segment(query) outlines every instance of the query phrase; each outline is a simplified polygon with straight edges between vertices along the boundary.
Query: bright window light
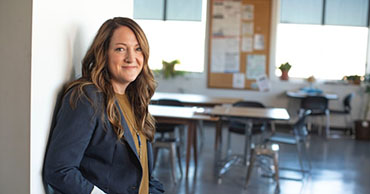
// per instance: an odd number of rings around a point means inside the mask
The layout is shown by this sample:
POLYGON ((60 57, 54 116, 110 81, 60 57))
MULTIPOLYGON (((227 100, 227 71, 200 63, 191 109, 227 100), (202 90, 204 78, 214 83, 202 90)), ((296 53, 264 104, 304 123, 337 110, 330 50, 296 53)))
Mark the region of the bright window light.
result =
POLYGON ((206 15, 207 1, 203 0, 202 11, 202 21, 170 21, 148 20, 136 20, 143 29, 148 39, 150 47, 150 52, 149 65, 151 69, 162 69, 162 60, 171 61, 177 59, 182 63, 175 66, 176 70, 195 72, 204 72, 205 52, 205 48, 206 40, 205 42, 206 26, 206 15))
MULTIPOLYGON (((289 62, 292 66, 289 72, 289 77, 304 78, 311 76, 319 79, 332 80, 340 80, 346 75, 364 75, 366 67, 368 32, 368 27, 335 26, 321 25, 287 24, 279 23, 277 30, 276 65, 278 67, 281 63, 289 62)), ((280 69, 276 69, 275 73, 278 77, 281 75, 280 69)))

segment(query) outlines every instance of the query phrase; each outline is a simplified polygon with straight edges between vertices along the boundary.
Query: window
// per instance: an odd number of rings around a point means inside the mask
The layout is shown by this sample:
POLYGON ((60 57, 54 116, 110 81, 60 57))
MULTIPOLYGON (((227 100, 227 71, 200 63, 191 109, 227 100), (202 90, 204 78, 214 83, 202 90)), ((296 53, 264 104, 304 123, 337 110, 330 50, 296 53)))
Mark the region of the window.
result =
POLYGON ((167 0, 167 7, 166 5, 167 11, 166 18, 164 19, 171 20, 180 20, 197 21, 201 21, 202 7, 202 0, 167 0))
POLYGON ((201 21, 202 13, 202 0, 155 0, 157 1, 149 0, 134 0, 134 19, 141 19, 164 20, 174 20, 195 21, 201 21))
POLYGON ((361 26, 368 27, 369 0, 309 0, 311 1, 303 0, 281 0, 281 23, 311 24, 337 25, 356 26, 361 26))
POLYGON ((310 1, 304 0, 281 0, 281 20, 280 18, 281 23, 290 23, 311 24, 321 24, 322 20, 322 18, 323 0, 314 0, 310 1))
MULTIPOLYGON (((364 75, 365 71, 367 52, 368 32, 368 28, 364 27, 335 26, 315 25, 290 24, 279 24, 277 31, 276 64, 278 66, 283 63, 288 62, 292 65, 289 75, 291 77, 306 78, 313 75, 315 78, 337 80, 346 75, 364 75)), ((275 74, 279 77, 281 72, 277 69, 275 74)))
POLYGON ((148 39, 150 47, 150 52, 149 65, 151 69, 162 69, 162 60, 169 61, 177 59, 182 63, 175 66, 176 70, 195 72, 203 72, 204 70, 206 39, 205 41, 206 29, 206 16, 207 0, 202 0, 202 10, 201 21, 172 21, 150 20, 136 20, 143 29, 148 39))
POLYGON ((368 25, 368 17, 369 1, 367 0, 326 0, 325 13, 325 24, 336 25, 359 26, 363 26, 367 27, 368 25))
MULTIPOLYGON (((346 75, 364 75, 366 70, 369 29, 368 24, 369 0, 315 0, 311 1, 297 0, 282 0, 281 7, 280 22, 277 27, 276 66, 286 62, 292 63, 292 68, 289 72, 290 77, 305 78, 313 75, 316 78, 334 80, 342 79, 346 75)), ((275 73, 278 77, 281 72, 277 69, 275 73)))

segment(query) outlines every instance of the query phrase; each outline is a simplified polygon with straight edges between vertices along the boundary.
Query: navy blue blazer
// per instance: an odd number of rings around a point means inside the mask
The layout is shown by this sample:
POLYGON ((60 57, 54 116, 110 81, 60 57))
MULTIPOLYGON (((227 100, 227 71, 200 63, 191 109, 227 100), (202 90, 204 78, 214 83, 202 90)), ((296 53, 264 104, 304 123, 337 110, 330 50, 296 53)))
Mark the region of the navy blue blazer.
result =
MULTIPOLYGON (((56 124, 51 137, 45 159, 44 166, 44 182, 57 193, 72 194, 90 194, 94 185, 98 186, 103 191, 110 194, 129 194, 138 193, 140 183, 142 176, 142 170, 131 133, 121 111, 121 118, 124 130, 124 141, 119 141, 109 122, 105 111, 101 106, 104 101, 102 93, 98 92, 95 86, 91 85, 85 87, 85 91, 88 97, 93 101, 94 107, 84 95, 79 99, 74 110, 69 103, 71 92, 68 92, 63 99, 61 107, 56 118, 56 124), (102 119, 102 111, 103 112, 105 123, 102 119)), ((151 176, 153 163, 152 147, 150 142, 147 142, 147 147, 148 153, 150 185, 149 184, 150 193, 164 193, 162 184, 151 176)))

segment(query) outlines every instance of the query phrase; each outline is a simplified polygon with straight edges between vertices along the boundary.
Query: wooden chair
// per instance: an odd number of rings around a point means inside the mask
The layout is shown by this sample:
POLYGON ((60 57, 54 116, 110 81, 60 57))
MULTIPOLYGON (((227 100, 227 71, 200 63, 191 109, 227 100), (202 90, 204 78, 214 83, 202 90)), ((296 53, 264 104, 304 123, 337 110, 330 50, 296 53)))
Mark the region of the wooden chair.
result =
MULTIPOLYGON (((162 148, 167 149, 169 150, 170 156, 170 161, 171 171, 172 177, 175 183, 177 183, 176 172, 176 157, 177 157, 179 169, 180 169, 181 176, 181 178, 183 174, 182 171, 181 159, 180 144, 181 144, 180 139, 183 138, 181 134, 180 137, 176 137, 175 131, 177 127, 184 127, 184 126, 176 124, 166 123, 157 123, 156 126, 156 132, 160 134, 160 136, 155 138, 155 140, 153 144, 154 158, 154 167, 155 165, 157 160, 158 150, 162 148)), ((168 99, 159 99, 157 102, 158 105, 175 106, 184 106, 182 103, 176 100, 168 99)), ((183 130, 180 130, 180 134, 182 133, 183 135, 183 130)))
MULTIPOLYGON (((278 155, 280 144, 292 145, 296 146, 300 166, 300 170, 302 174, 302 180, 304 177, 304 173, 311 170, 311 162, 310 157, 308 151, 307 142, 307 138, 308 132, 306 126, 306 118, 311 112, 310 110, 306 110, 302 115, 297 122, 293 125, 293 133, 278 133, 276 132, 266 139, 266 144, 262 146, 257 146, 251 150, 251 155, 247 173, 245 187, 247 187, 252 171, 255 161, 258 156, 266 156, 273 159, 274 167, 274 176, 278 189, 279 187, 279 163, 278 161, 279 155, 278 155), (303 154, 305 154, 308 162, 308 166, 309 166, 308 170, 305 169, 303 163, 303 154), (304 146, 304 149, 300 148, 304 146)), ((289 168, 283 168, 289 170, 296 170, 289 168)))

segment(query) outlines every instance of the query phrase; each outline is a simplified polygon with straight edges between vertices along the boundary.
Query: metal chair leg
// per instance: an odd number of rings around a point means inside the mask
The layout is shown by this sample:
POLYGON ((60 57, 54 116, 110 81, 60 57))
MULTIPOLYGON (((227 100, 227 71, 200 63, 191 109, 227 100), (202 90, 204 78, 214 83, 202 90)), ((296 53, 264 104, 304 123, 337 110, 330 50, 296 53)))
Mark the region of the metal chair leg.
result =
POLYGON ((304 141, 303 143, 304 143, 305 152, 305 156, 306 156, 309 168, 309 171, 311 171, 312 167, 311 161, 311 157, 309 151, 309 145, 308 147, 307 142, 304 141))
POLYGON ((305 171, 304 169, 302 157, 302 149, 300 147, 300 143, 297 142, 296 146, 297 150, 297 152, 300 168, 301 168, 302 178, 304 177, 304 171, 305 171))
POLYGON ((252 142, 252 126, 253 126, 252 122, 248 122, 247 124, 246 122, 245 129, 245 146, 244 151, 243 164, 248 165, 247 162, 248 156, 250 156, 251 147, 252 143, 251 140, 252 142))
POLYGON ((244 149, 243 161, 243 165, 248 166, 247 160, 248 156, 248 149, 250 149, 249 146, 250 143, 247 131, 245 133, 245 142, 244 140, 245 144, 244 149))
POLYGON ((226 154, 227 158, 231 155, 232 151, 231 150, 231 135, 230 131, 228 131, 227 142, 226 154))
POLYGON ((183 176, 182 165, 181 161, 181 157, 180 146, 178 145, 176 145, 176 150, 178 163, 180 171, 181 177, 183 176))
POLYGON ((330 137, 330 111, 328 109, 325 111, 326 119, 326 135, 325 133, 327 139, 328 138, 330 137))
POLYGON ((176 147, 175 143, 172 143, 170 147, 170 153, 171 163, 170 161, 171 165, 172 175, 175 185, 177 183, 176 172, 176 164, 175 166, 176 162, 175 164, 176 156, 176 147))

